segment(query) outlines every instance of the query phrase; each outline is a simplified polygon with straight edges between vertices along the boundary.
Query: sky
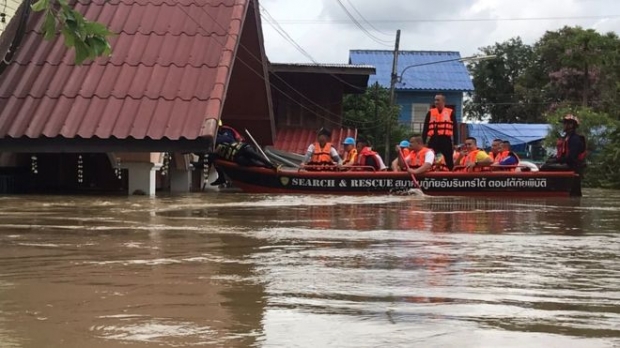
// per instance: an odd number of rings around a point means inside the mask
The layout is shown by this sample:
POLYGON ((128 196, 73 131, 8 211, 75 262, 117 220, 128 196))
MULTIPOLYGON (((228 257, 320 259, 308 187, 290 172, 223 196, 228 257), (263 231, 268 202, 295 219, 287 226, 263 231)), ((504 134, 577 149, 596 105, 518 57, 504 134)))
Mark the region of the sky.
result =
POLYGON ((605 33, 611 31, 620 34, 620 1, 615 0, 386 0, 260 0, 263 29, 267 56, 271 62, 322 63, 347 63, 350 49, 393 49, 397 29, 401 30, 400 50, 432 50, 459 51, 463 57, 477 54, 479 48, 519 36, 528 44, 533 43, 548 30, 556 30, 566 25, 578 25, 605 33), (343 6, 358 20, 359 27, 349 18, 343 6), (280 33, 273 27, 278 25, 281 29, 280 33))

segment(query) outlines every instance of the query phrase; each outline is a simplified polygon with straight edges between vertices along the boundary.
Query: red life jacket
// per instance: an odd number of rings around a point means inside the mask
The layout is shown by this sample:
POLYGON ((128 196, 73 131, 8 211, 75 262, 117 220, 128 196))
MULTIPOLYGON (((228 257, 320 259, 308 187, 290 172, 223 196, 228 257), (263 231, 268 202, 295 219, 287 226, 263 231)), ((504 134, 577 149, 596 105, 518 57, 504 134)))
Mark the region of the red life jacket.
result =
MULTIPOLYGON (((373 152, 370 147, 364 147, 358 154, 355 163, 359 166, 366 166, 366 161, 367 157, 374 156, 378 155, 377 154, 374 150, 373 152)), ((376 168, 374 169, 378 169, 380 168, 376 168)))
POLYGON ((429 122, 427 135, 429 138, 435 135, 444 135, 449 137, 453 136, 454 125, 451 118, 452 113, 452 109, 444 107, 440 113, 437 108, 430 109, 430 118, 429 122))
MULTIPOLYGON (((563 138, 558 139, 556 145, 557 149, 557 153, 556 158, 568 157, 569 153, 569 141, 570 135, 568 135, 563 138)), ((575 135, 579 137, 582 142, 584 146, 584 151, 577 155, 577 160, 583 162, 585 159, 587 154, 586 147, 586 141, 585 136, 576 134, 575 135)))

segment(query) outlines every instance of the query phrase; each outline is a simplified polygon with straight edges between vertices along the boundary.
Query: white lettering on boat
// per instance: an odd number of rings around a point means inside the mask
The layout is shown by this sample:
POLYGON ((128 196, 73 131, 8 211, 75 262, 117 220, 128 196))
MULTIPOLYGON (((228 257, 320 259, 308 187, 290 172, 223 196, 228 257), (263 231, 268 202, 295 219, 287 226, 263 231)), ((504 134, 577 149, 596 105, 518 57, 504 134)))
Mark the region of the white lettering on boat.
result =
POLYGON ((547 188, 547 178, 516 178, 515 177, 498 179, 480 178, 466 179, 460 178, 448 179, 446 178, 442 179, 426 178, 420 182, 421 188, 424 189, 438 189, 473 188, 485 189, 490 188, 547 188))
POLYGON ((371 188, 389 188, 394 186, 394 179, 352 179, 351 182, 350 187, 371 188))
POLYGON ((297 178, 293 178, 291 181, 293 186, 310 187, 323 187, 327 188, 331 187, 335 187, 335 180, 333 179, 313 179, 297 178))

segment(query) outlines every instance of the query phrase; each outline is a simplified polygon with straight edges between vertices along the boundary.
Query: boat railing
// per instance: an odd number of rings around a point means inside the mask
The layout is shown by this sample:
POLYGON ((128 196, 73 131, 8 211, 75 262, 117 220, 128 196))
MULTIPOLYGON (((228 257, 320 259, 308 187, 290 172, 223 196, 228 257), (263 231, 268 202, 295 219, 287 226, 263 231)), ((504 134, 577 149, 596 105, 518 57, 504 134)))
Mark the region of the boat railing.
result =
POLYGON ((376 172, 375 168, 371 166, 339 166, 333 165, 335 166, 319 165, 302 165, 297 171, 312 171, 327 172, 360 171, 369 171, 376 172))

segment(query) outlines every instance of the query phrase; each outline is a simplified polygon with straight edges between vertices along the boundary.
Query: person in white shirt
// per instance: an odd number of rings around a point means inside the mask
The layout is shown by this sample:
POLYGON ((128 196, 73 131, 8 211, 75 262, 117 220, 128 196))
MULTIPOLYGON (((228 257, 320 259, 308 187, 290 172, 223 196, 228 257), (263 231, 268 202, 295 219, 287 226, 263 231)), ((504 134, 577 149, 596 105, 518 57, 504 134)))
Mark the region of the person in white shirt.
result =
POLYGON ((307 152, 301 165, 325 166, 342 165, 342 160, 337 151, 328 140, 331 138, 331 132, 325 128, 321 128, 318 132, 317 137, 317 142, 309 145, 307 152))
POLYGON ((413 135, 410 140, 410 145, 409 147, 410 151, 409 155, 404 159, 407 164, 407 171, 412 174, 421 174, 431 170, 433 165, 435 162, 435 154, 433 150, 425 146, 421 135, 413 135))

